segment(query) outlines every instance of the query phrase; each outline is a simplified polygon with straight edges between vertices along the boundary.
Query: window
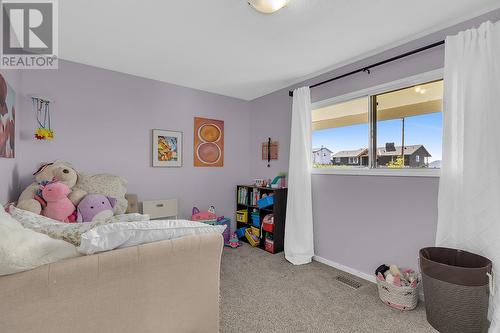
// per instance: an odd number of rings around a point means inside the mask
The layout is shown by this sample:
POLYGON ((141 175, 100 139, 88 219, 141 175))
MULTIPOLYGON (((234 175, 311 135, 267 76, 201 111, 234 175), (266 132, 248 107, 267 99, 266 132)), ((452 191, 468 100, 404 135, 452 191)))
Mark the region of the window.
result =
POLYGON ((313 145, 327 147, 332 151, 333 163, 327 166, 331 168, 396 169, 421 169, 440 168, 441 161, 443 80, 437 80, 416 85, 404 86, 396 90, 392 89, 350 100, 319 107, 312 111, 313 145))
POLYGON ((442 110, 443 80, 410 87, 382 94, 376 96, 377 107, 376 105, 377 161, 377 167, 382 168, 420 168, 439 167, 441 158, 442 124, 441 112, 442 110))
POLYGON ((363 97, 357 99, 338 104, 330 105, 320 109, 313 110, 312 113, 313 142, 315 147, 323 146, 333 152, 332 157, 336 163, 328 165, 331 167, 340 167, 344 166, 355 167, 366 167, 368 164, 368 155, 361 157, 363 165, 359 165, 358 157, 362 155, 367 144, 369 140, 369 125, 368 121, 369 115, 369 97, 363 97))

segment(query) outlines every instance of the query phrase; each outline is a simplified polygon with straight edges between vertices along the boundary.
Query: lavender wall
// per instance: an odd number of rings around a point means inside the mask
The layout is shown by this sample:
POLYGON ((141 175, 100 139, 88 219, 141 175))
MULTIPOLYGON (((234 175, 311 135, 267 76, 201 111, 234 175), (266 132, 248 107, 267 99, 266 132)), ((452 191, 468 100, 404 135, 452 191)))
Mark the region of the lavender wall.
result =
POLYGON ((234 184, 248 181, 249 173, 248 155, 249 129, 249 111, 247 102, 240 100, 74 63, 61 61, 58 70, 24 71, 22 75, 24 92, 44 95, 56 100, 51 109, 52 124, 56 137, 53 142, 37 142, 32 138, 36 124, 29 98, 21 100, 19 154, 19 173, 23 187, 32 181, 32 174, 40 162, 60 159, 72 162, 77 169, 91 173, 111 173, 127 178, 129 192, 138 194, 140 200, 178 198, 182 216, 189 216, 193 205, 204 208, 213 203, 218 209, 218 213, 233 216, 234 208, 234 184), (194 115, 225 120, 225 164, 223 168, 193 168, 193 120, 194 115), (184 166, 180 168, 151 168, 151 132, 154 128, 184 131, 184 166))
MULTIPOLYGON (((252 178, 271 177, 282 171, 288 170, 291 102, 287 88, 249 102, 69 62, 61 61, 58 71, 27 71, 4 74, 18 92, 17 160, 0 160, 0 203, 15 198, 19 192, 19 182, 22 187, 32 181, 32 172, 40 162, 61 159, 71 161, 78 169, 93 173, 107 172, 122 176, 129 181, 129 192, 138 194, 141 200, 179 197, 182 216, 188 216, 193 205, 204 207, 215 203, 220 213, 234 216, 234 185, 252 178), (214 117, 225 121, 225 168, 193 168, 193 116, 214 117), (184 166, 180 168, 151 168, 151 128, 179 130, 184 132, 184 166), (36 142, 32 138, 36 125, 30 102, 26 96, 33 93, 45 95, 55 100, 52 110, 52 124, 57 136, 53 142, 36 142), (260 146, 269 136, 280 141, 280 159, 267 168, 260 155, 260 146)), ((423 246, 433 244, 437 218, 438 178, 313 175, 313 183, 315 243, 317 255, 368 274, 381 262, 386 262, 416 266, 417 250, 423 246)), ((312 95, 314 102, 438 68, 443 67, 443 48, 437 48, 372 70, 372 75, 359 74, 313 90, 312 95)), ((480 17, 299 84, 294 87, 310 84, 430 43, 489 19, 495 21, 500 19, 500 9, 480 17)))
MULTIPOLYGON (((416 267, 418 249, 424 246, 434 244, 437 221, 437 210, 438 178, 326 175, 312 175, 315 248, 316 255, 328 260, 354 269, 366 274, 371 274, 378 265, 384 262, 416 267)), ((500 19, 500 9, 477 18, 352 64, 286 89, 281 90, 255 100, 251 104, 253 135, 251 139, 251 154, 253 161, 251 171, 252 177, 271 177, 280 172, 288 169, 291 115, 291 100, 288 96, 289 89, 312 84, 391 57, 443 39, 447 36, 477 25, 487 20, 496 21, 500 19), (260 160, 260 143, 269 136, 280 141, 280 159, 267 168, 266 163, 260 160)), ((373 69, 370 75, 363 73, 351 76, 321 87, 314 88, 311 93, 313 102, 341 95, 443 67, 444 57, 443 47, 434 49, 373 69)))
MULTIPOLYGON (((15 200, 15 196, 18 191, 19 182, 18 171, 19 151, 16 146, 16 158, 12 159, 0 158, 0 204, 15 200)), ((22 95, 20 90, 21 80, 21 75, 20 71, 9 70, 5 70, 0 72, 8 83, 16 92, 16 111, 19 111, 19 102, 22 95)), ((18 137, 19 119, 16 119, 17 122, 16 127, 16 139, 18 143, 18 137)))

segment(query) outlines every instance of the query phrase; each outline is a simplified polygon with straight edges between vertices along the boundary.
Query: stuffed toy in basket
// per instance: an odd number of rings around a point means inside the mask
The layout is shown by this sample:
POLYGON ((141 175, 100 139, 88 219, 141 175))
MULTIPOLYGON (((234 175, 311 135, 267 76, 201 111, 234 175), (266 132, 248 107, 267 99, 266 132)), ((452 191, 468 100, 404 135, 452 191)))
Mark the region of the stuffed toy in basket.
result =
POLYGON ((376 271, 378 290, 380 299, 387 305, 399 310, 412 310, 417 307, 418 301, 419 277, 413 270, 409 269, 401 270, 395 265, 381 265, 376 271))

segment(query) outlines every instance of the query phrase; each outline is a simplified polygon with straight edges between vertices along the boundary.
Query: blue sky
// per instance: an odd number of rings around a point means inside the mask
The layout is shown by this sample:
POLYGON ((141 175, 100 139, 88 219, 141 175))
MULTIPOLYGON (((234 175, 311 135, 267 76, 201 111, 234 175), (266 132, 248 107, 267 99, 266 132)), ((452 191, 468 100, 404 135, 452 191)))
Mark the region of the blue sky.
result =
MULTIPOLYGON (((405 118, 405 145, 423 144, 432 156, 429 161, 441 160, 442 126, 442 114, 440 112, 429 114, 410 117, 405 118)), ((342 150, 353 150, 368 147, 368 124, 350 126, 330 129, 314 131, 312 139, 313 147, 319 147, 324 146, 335 152, 342 150)), ((377 145, 380 147, 384 146, 386 142, 394 142, 397 146, 401 145, 401 119, 379 121, 377 125, 377 145)))

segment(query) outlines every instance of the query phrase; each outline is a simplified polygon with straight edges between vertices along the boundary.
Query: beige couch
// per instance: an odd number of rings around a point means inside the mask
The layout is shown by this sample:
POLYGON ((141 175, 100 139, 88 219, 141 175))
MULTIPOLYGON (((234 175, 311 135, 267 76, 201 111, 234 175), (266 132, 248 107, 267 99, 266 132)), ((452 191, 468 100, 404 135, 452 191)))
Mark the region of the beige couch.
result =
POLYGON ((153 243, 87 256, 66 260, 21 273, 0 277, 0 333, 98 333, 195 332, 219 332, 219 284, 220 264, 223 242, 220 234, 208 234, 153 243))

